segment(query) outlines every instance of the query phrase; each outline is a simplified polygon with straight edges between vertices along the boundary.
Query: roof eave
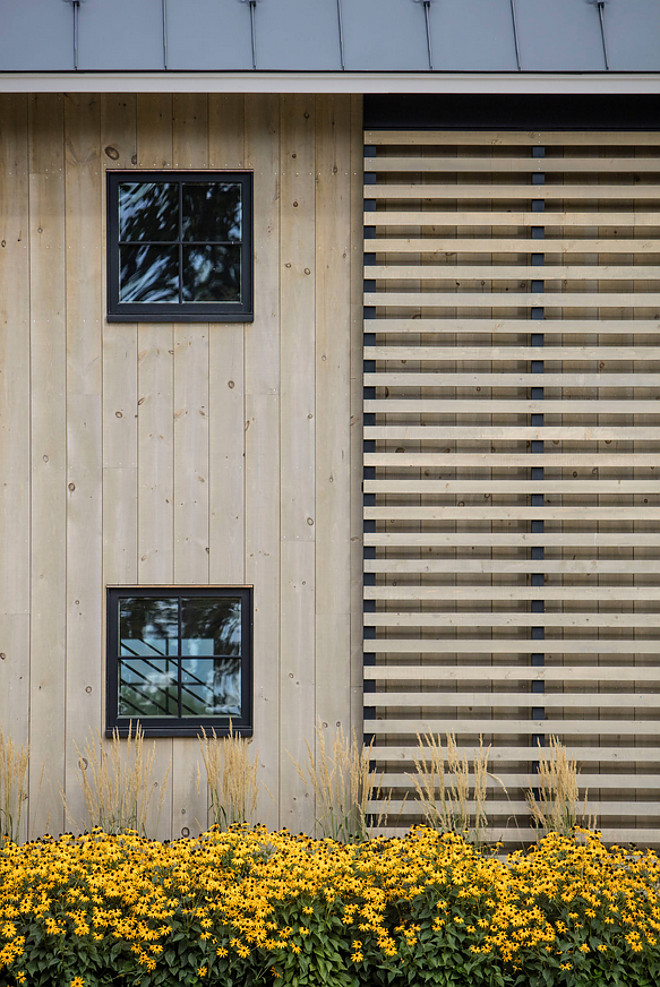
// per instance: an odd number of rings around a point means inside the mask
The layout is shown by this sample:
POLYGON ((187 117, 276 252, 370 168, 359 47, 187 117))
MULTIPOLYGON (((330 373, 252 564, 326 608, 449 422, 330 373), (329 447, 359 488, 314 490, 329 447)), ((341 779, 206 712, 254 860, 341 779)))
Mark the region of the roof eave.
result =
POLYGON ((118 92, 293 93, 419 93, 568 94, 660 94, 660 72, 501 72, 493 73, 465 72, 275 72, 244 71, 240 72, 77 72, 0 72, 0 93, 69 92, 118 92))

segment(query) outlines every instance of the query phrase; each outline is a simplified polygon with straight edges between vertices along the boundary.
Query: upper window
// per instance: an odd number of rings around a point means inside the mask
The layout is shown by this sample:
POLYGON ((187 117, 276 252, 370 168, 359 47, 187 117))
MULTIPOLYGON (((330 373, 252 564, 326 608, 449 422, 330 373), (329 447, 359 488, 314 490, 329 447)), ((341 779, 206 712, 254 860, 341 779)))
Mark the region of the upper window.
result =
POLYGON ((108 320, 116 321, 249 321, 252 316, 252 174, 244 172, 131 172, 108 172, 108 320))
POLYGON ((204 588, 196 589, 145 588, 109 589, 107 619, 107 732, 117 728, 125 736, 131 722, 139 721, 147 736, 196 735, 202 726, 221 735, 229 731, 230 721, 234 733, 250 734, 252 729, 252 609, 250 588, 204 588))

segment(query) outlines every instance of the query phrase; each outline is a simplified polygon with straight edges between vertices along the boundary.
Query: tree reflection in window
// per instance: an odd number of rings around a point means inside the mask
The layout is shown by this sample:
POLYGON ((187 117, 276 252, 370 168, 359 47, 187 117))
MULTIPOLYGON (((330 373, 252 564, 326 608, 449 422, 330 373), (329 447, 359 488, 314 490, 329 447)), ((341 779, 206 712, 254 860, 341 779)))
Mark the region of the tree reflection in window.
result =
POLYGON ((116 622, 117 642, 108 646, 117 650, 116 676, 117 716, 123 718, 158 721, 171 717, 182 721, 207 720, 214 717, 241 718, 246 714, 244 669, 249 643, 245 639, 247 590, 235 595, 229 591, 216 594, 200 592, 171 595, 152 591, 143 594, 111 591, 114 611, 110 613, 110 624, 116 622))
POLYGON ((241 257, 243 202, 242 184, 226 182, 122 181, 118 185, 119 233, 119 302, 124 303, 162 303, 231 301, 238 302, 241 298, 241 257))

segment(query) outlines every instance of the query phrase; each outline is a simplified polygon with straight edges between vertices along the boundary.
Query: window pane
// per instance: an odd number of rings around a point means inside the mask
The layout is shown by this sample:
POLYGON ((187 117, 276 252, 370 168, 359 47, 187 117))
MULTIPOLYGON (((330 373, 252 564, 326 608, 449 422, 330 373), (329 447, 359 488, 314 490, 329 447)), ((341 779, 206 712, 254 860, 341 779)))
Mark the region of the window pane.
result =
POLYGON ((156 599, 136 597, 121 599, 119 605, 120 654, 125 656, 158 657, 178 654, 178 603, 176 599, 156 599))
POLYGON ((239 716, 241 712, 241 661, 237 659, 185 659, 181 661, 182 689, 182 716, 201 716, 222 715, 239 716))
POLYGON ((174 246, 120 246, 120 302, 179 302, 179 266, 178 247, 174 246))
POLYGON ((182 599, 182 647, 181 654, 189 656, 241 655, 241 601, 237 598, 218 598, 194 597, 182 599))
POLYGON ((242 189, 240 184, 220 183, 204 183, 184 184, 182 195, 182 223, 183 237, 185 241, 217 242, 235 241, 240 242, 242 238, 242 189))
POLYGON ((119 184, 119 241, 149 241, 158 240, 175 241, 179 239, 178 218, 179 207, 178 200, 178 185, 173 183, 159 182, 139 183, 128 182, 119 184))
POLYGON ((183 245, 183 273, 182 300, 192 302, 241 301, 241 248, 237 246, 198 245, 194 246, 183 245))
POLYGON ((178 716, 178 703, 177 662, 165 660, 130 660, 122 659, 119 663, 119 715, 131 717, 164 716, 178 716))

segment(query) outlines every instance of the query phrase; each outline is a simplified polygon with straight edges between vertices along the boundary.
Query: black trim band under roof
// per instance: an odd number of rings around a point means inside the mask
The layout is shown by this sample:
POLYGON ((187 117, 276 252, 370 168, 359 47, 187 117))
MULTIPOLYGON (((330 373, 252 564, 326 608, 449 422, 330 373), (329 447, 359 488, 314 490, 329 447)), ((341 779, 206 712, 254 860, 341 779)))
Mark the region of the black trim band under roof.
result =
POLYGON ((660 95, 573 95, 569 96, 514 94, 446 94, 366 94, 364 98, 364 129, 420 129, 495 130, 499 129, 536 130, 660 130, 660 95))

